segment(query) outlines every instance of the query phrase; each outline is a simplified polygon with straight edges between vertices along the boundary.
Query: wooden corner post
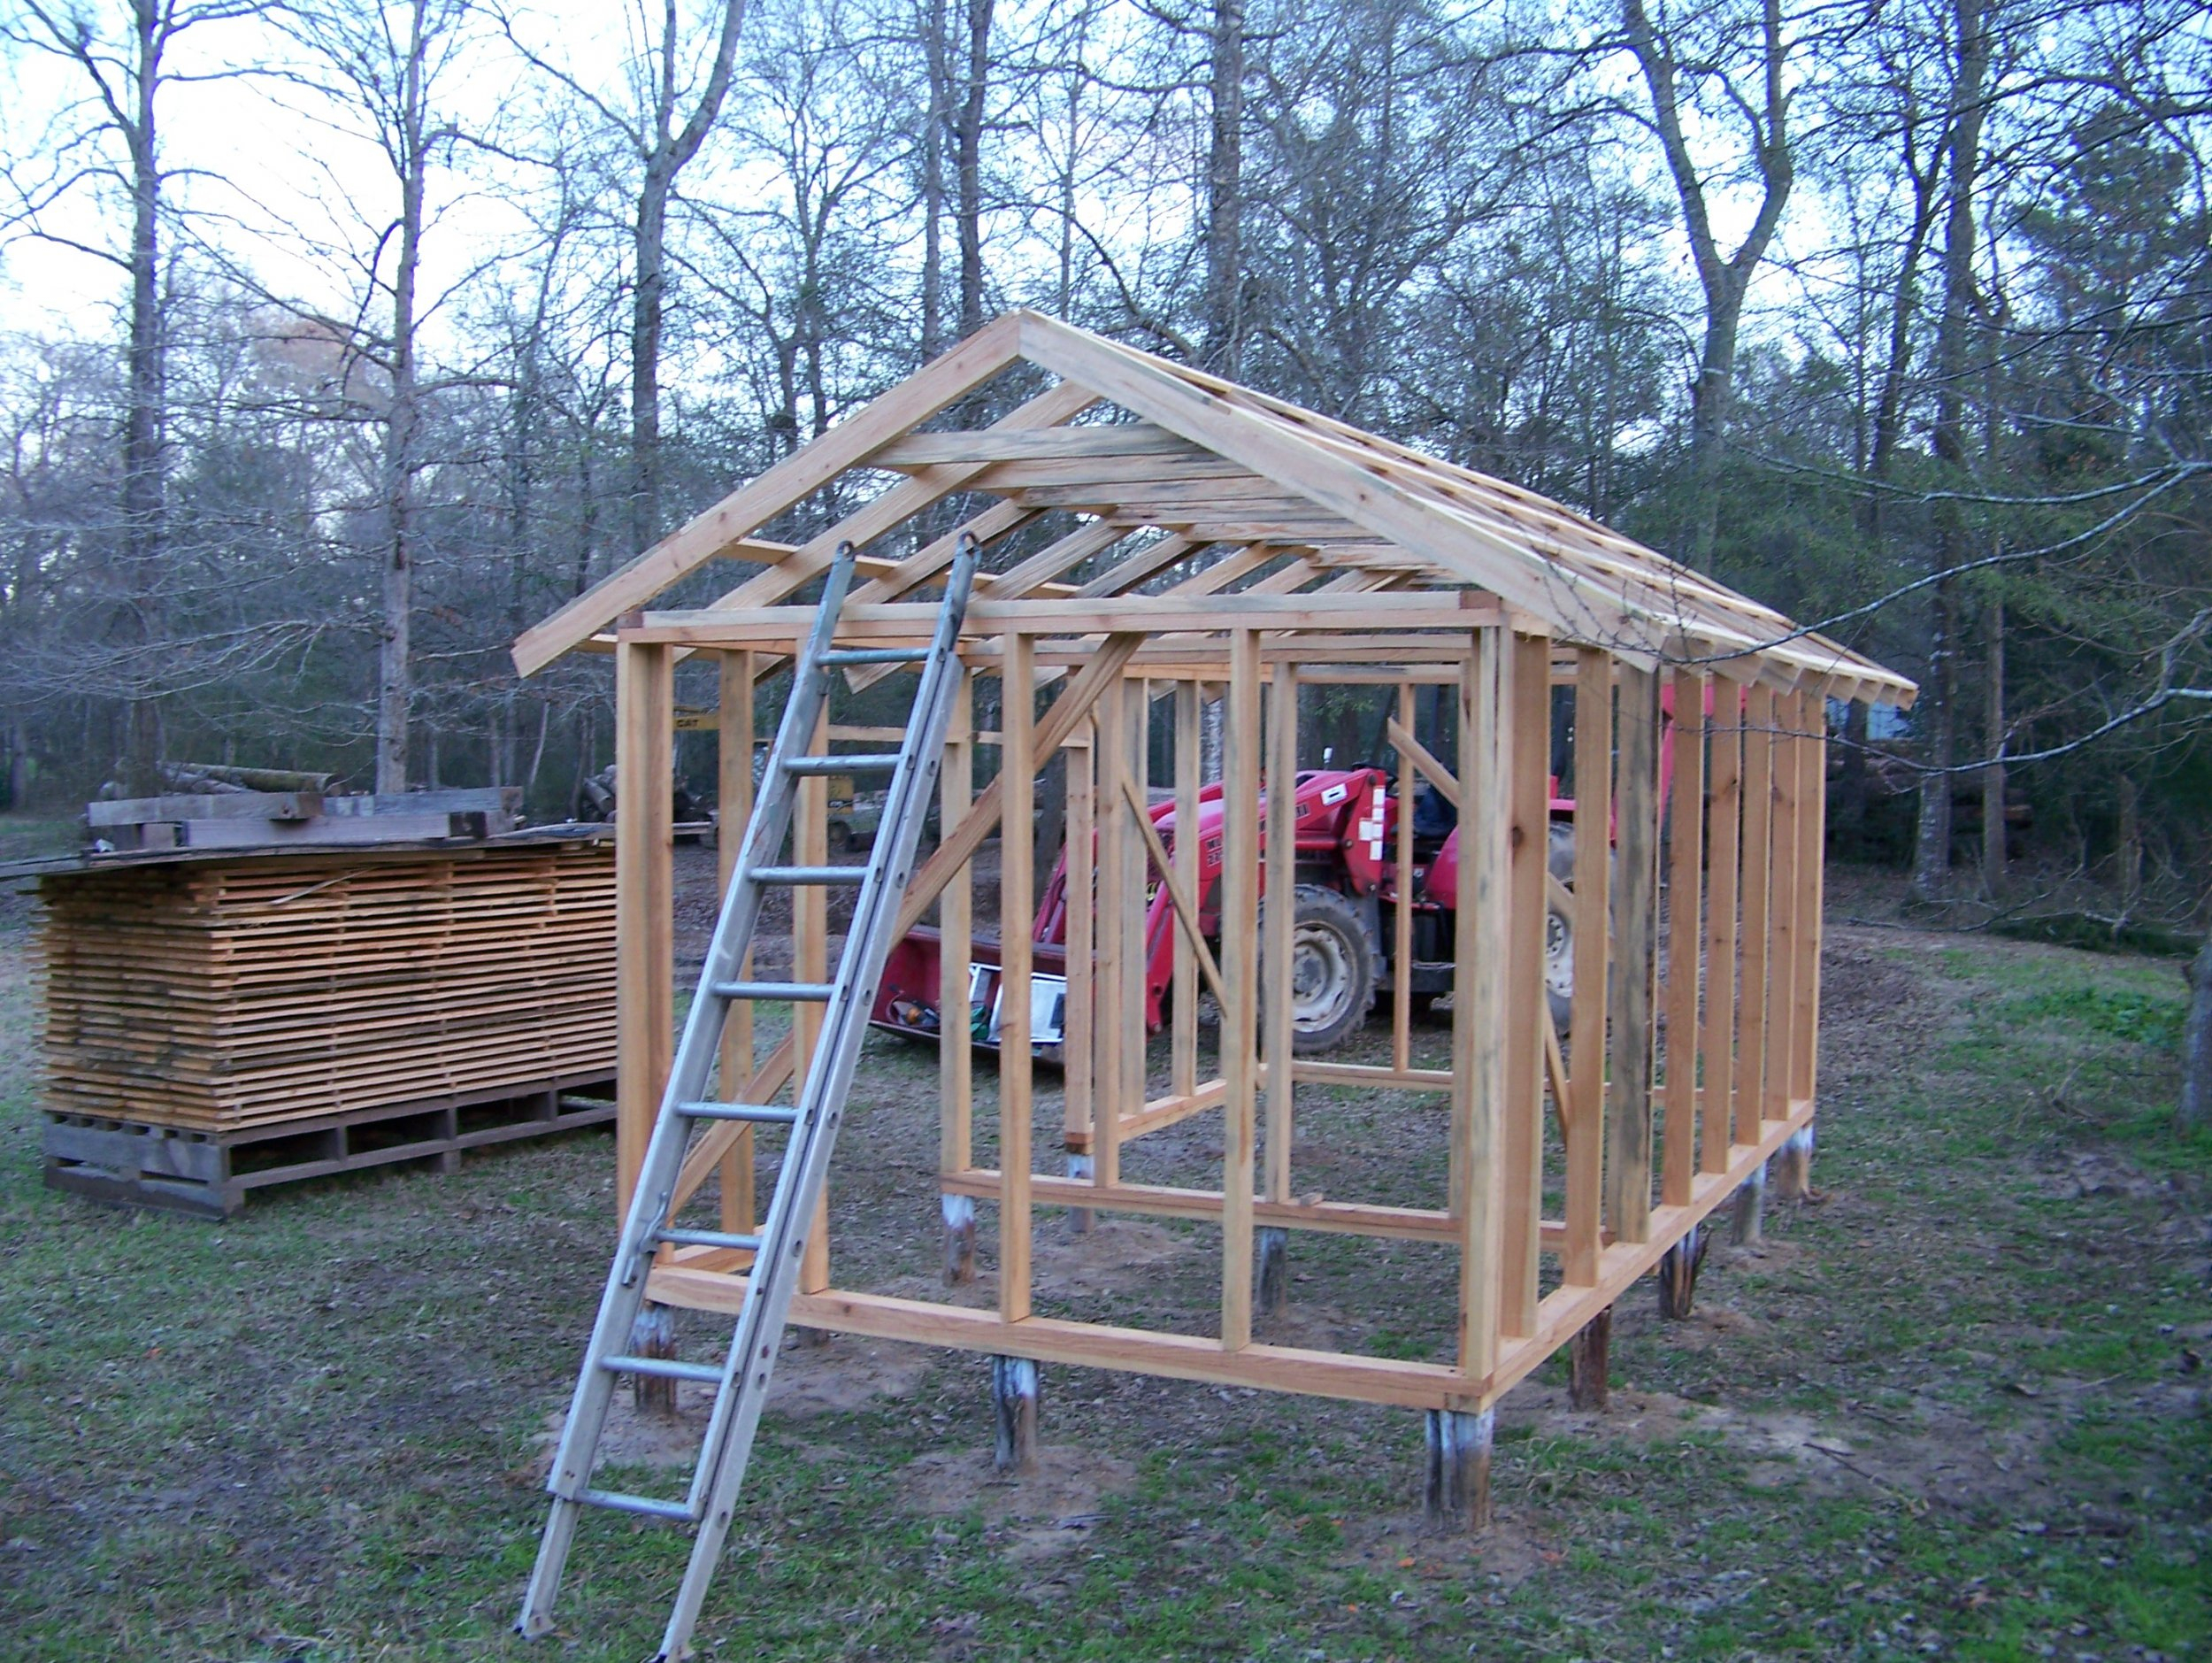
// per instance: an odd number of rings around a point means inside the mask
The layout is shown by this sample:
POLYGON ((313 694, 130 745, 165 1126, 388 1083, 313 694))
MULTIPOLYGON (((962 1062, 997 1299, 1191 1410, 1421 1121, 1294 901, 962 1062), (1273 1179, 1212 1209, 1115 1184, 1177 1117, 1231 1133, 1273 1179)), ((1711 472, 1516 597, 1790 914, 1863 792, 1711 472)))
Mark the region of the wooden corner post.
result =
POLYGON ((1472 1382, 1486 1379, 1495 1365, 1499 1348, 1503 1261, 1508 1065, 1507 977, 1512 937, 1509 896, 1515 678, 1506 631, 1499 626, 1477 630, 1460 679, 1458 701, 1461 804, 1453 1031, 1452 1136, 1458 1188, 1450 1203, 1459 1226, 1461 1269, 1455 1348, 1460 1369, 1472 1382))
MULTIPOLYGON (((673 688, 672 649, 663 644, 618 640, 617 649, 617 1219, 626 1220, 672 1067, 674 1028, 672 829, 673 688)), ((650 1301, 640 1310, 628 1345, 634 1355, 670 1359, 677 1348, 673 1311, 650 1301)), ((634 1375, 639 1406, 649 1413, 672 1417, 677 1410, 673 1379, 634 1375)))
POLYGON ((1562 1105, 1566 1149, 1564 1282, 1571 1286, 1595 1285, 1599 1273, 1604 1113, 1613 728, 1612 660, 1599 649, 1578 649, 1573 743, 1574 833, 1575 836, 1569 1103, 1562 1105))
POLYGON ((1536 1332, 1540 1266, 1545 1037, 1548 1018, 1544 969, 1548 888, 1551 719, 1548 635, 1513 636, 1511 749, 1509 766, 1510 811, 1505 1101, 1502 1140, 1506 1227, 1501 1250, 1501 1332, 1518 1338, 1536 1332))
POLYGON ((672 1065, 673 1042, 672 844, 673 697, 671 649, 664 644, 619 641, 617 647, 617 1218, 626 1218, 672 1065))
POLYGON ((1617 873, 1611 909, 1612 952, 1609 991, 1610 1053, 1605 1163, 1605 1217, 1617 1241, 1640 1243, 1649 1239, 1652 1201, 1655 924, 1657 885, 1659 682, 1656 674, 1624 665, 1618 670, 1619 705, 1614 858, 1617 873))

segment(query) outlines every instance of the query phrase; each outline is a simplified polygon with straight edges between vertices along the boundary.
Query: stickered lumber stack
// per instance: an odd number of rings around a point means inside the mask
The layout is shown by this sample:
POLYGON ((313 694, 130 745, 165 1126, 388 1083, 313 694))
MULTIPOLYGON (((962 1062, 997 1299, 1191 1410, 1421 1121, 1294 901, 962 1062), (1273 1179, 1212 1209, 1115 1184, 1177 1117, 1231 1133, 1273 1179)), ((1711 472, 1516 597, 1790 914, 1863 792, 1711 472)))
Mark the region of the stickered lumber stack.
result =
POLYGON ((56 1114, 221 1134, 400 1106, 482 1101, 611 1076, 615 1051, 614 864, 611 843, 522 842, 457 850, 326 851, 126 865, 43 877, 46 1107, 56 1114))

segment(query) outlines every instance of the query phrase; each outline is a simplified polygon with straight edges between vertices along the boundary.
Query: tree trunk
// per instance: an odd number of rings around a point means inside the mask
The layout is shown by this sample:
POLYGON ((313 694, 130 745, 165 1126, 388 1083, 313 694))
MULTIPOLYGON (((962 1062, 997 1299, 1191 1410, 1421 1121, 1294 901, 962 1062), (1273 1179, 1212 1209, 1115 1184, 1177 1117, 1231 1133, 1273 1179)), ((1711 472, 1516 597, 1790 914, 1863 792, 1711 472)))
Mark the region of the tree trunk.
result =
POLYGON ((423 230, 426 172, 425 68, 426 0, 414 0, 396 131, 402 203, 393 295, 389 405, 384 427, 383 462, 387 526, 383 560, 376 744, 376 790, 381 795, 407 789, 409 728, 411 700, 411 593, 417 536, 414 489, 419 397, 416 367, 417 286, 423 230))
POLYGON ((2177 1115, 2182 1129, 2188 1132, 2212 1123, 2212 932, 2207 937, 2188 970, 2187 977, 2192 992, 2184 1028, 2184 1076, 2177 1115))
MULTIPOLYGON (((1933 450, 1953 485, 1963 482, 1963 386, 1969 366, 1968 328, 1974 300, 1974 193, 1978 184, 1979 144, 1990 47, 1983 24, 1982 0, 1954 0, 1958 55, 1950 104, 1947 142, 1948 196, 1944 257, 1944 297, 1937 344, 1937 404, 1933 450)), ((1937 691, 1935 767, 1947 770, 1955 760, 1959 620, 1957 580, 1946 576, 1937 585, 1934 664, 1937 691)), ((1913 888, 1922 899, 1933 899, 1945 884, 1949 858, 1953 780, 1939 771, 1923 785, 1913 888)), ((1955 568, 1966 559, 1968 530, 1956 502, 1938 505, 1938 559, 1940 570, 1955 568)))
POLYGON ((1866 748, 1869 737, 1868 706, 1855 698, 1847 704, 1839 772, 1832 797, 1830 846, 1853 859, 1863 859, 1865 852, 1866 824, 1870 792, 1866 748))
POLYGON ((1949 580, 1937 585, 1932 680, 1933 694, 1928 772, 1920 786, 1912 891, 1917 900, 1932 903, 1942 898, 1947 888, 1952 837, 1955 778, 1949 771, 1955 758, 1957 684, 1956 663, 1957 604, 1955 585, 1949 580))
POLYGON ((155 793, 162 746, 159 706, 152 685, 155 643, 160 639, 165 584, 159 569, 164 541, 165 498, 162 462, 165 355, 160 307, 158 222, 161 177, 157 147, 156 96, 160 82, 164 33, 159 0, 134 0, 135 108, 132 120, 120 124, 130 153, 133 223, 128 260, 131 290, 122 491, 123 535, 134 643, 146 652, 133 674, 126 737, 126 788, 137 796, 155 793))
POLYGON ((958 116, 956 158, 957 235, 960 266, 959 334, 964 339, 980 329, 984 322, 985 291, 981 231, 982 204, 981 153, 990 65, 990 35, 995 0, 966 0, 967 55, 964 99, 958 116))
POLYGON ((1863 530, 1878 550, 1883 537, 1885 502, 1879 486, 1888 480, 1903 425, 1906 388, 1910 374, 1919 266, 1935 221, 1941 171, 1940 150, 1923 168, 1917 158, 1918 125, 1908 117, 1901 125, 1905 149, 1901 161, 1912 187, 1913 211, 1888 309, 1886 351, 1873 421, 1868 473, 1878 488, 1867 493, 1863 512, 1863 530))
POLYGON ((1709 566, 1717 535, 1718 502, 1728 420, 1732 402, 1732 373, 1736 354, 1743 295, 1740 286, 1723 281, 1709 296, 1708 314, 1698 377, 1693 390, 1691 466, 1694 490, 1689 564, 1702 570, 1709 566))
POLYGON ((1233 379, 1240 373, 1242 266, 1240 256, 1242 96, 1246 42, 1244 0, 1215 0, 1210 38, 1211 124, 1207 166, 1206 282, 1203 351, 1207 368, 1233 379))
POLYGON ((944 151, 952 104, 946 34, 947 0, 926 0, 923 19, 925 66, 928 85, 928 104, 922 152, 923 262, 921 278, 919 360, 926 364, 943 350, 942 297, 942 225, 945 204, 944 151))
POLYGON ((642 551, 658 539, 662 530, 664 476, 660 447, 659 359, 663 345, 667 285, 666 243, 668 210, 681 171, 697 155, 726 99, 744 12, 743 0, 725 0, 717 53, 706 85, 680 129, 674 127, 679 69, 679 17, 675 0, 664 0, 647 130, 640 136, 642 169, 633 238, 634 281, 631 333, 632 407, 631 456, 631 534, 634 551, 642 551))
MULTIPOLYGON (((1652 100, 1654 119, 1677 193, 1706 305, 1705 329, 1693 402, 1691 469, 1694 493, 1689 525, 1690 564, 1709 565, 1717 529, 1719 472, 1724 458, 1741 309, 1752 277, 1776 231, 1793 181, 1793 163, 1786 127, 1788 97, 1784 80, 1787 45, 1778 0, 1763 0, 1757 69, 1760 87, 1756 93, 1726 84, 1730 101, 1748 125, 1747 143, 1762 191, 1755 219, 1734 254, 1723 258, 1710 218, 1702 179, 1686 138, 1674 44, 1655 27, 1641 0, 1623 0, 1625 33, 1652 100)), ((1700 79, 1719 73, 1701 63, 1694 71, 1700 79)))
POLYGON ((2115 873, 2118 898, 2118 915, 2123 920, 2131 919, 2140 897, 2143 866, 2139 786, 2133 773, 2124 770, 2118 779, 2115 873))
POLYGON ((630 526, 632 553, 644 550, 658 539, 663 520, 658 368, 664 322, 666 209, 674 175, 660 160, 649 163, 641 190, 634 236, 634 285, 631 327, 632 389, 630 526))
POLYGON ((1981 773, 1982 874, 1985 890, 1992 900, 2001 897, 2006 879, 2007 829, 2005 817, 2006 769, 2001 758, 2006 735, 2004 609, 2001 600, 1992 600, 1985 609, 1985 754, 1993 758, 1981 773))

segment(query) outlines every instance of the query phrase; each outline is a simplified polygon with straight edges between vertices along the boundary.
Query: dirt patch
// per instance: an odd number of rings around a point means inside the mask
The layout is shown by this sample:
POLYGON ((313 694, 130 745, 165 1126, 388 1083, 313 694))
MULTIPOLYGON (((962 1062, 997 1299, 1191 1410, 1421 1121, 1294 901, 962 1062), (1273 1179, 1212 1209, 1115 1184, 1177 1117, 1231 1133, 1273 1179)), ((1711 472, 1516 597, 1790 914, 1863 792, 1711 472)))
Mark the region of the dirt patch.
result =
POLYGON ((1758 1242, 1738 1245, 1717 1240, 1709 1250, 1709 1265, 1715 1269, 1780 1269, 1801 1260, 1808 1251, 1805 1244, 1800 1241, 1770 1236, 1758 1242))
POLYGON ((1347 1521, 1340 1563, 1386 1574, 1458 1583, 1471 1574, 1487 1576, 1495 1586, 1510 1589, 1565 1559, 1565 1552, 1546 1521, 1515 1511, 1500 1514, 1486 1528, 1466 1533, 1440 1533, 1422 1513, 1413 1513, 1347 1521))
POLYGON ((913 1510, 932 1516, 979 1515, 993 1528, 991 1538, 1005 1556, 1018 1563, 1052 1558, 1082 1545, 1091 1528, 1102 1521, 1100 1505, 1104 1497, 1129 1490, 1136 1472, 1131 1462, 1077 1446, 1055 1445, 1040 1448, 1034 1472, 1023 1474, 999 1474, 988 1449, 932 1454, 918 1458, 905 1469, 905 1500, 913 1510))
MULTIPOLYGON (((712 1405, 712 1390, 705 1385, 678 1382, 678 1411, 675 1418, 641 1414, 627 1387, 618 1385, 601 1440, 601 1459, 609 1466, 634 1466, 657 1469, 688 1468, 696 1459, 712 1405)), ((549 1471, 568 1413, 565 1408, 548 1413, 534 1441, 534 1453, 518 1476, 533 1484, 541 1483, 549 1471)))
MULTIPOLYGON (((1501 1425, 1526 1427, 1538 1436, 1645 1444, 1694 1438, 1710 1441, 1744 1459, 1750 1486, 1814 1496, 1881 1493, 1919 1510, 1933 1506, 2031 1517, 2046 1490, 2040 1457, 2048 1429, 2031 1418, 1996 1427, 1932 1406, 1843 1429, 1827 1419, 1795 1410, 1749 1411, 1694 1401, 1664 1392, 1615 1389, 1606 1412, 1572 1408, 1564 1388, 1528 1382, 1517 1389, 1500 1406, 1501 1425)), ((2049 1382, 2032 1389, 2060 1402, 2085 1391, 2093 1382, 2049 1382)))
POLYGON ((1526 1382, 1515 1388, 1500 1404, 1499 1419, 1502 1427, 1525 1427, 1536 1436, 1548 1437, 1588 1437, 1616 1441, 1640 1442, 1678 1438, 1693 1429, 1709 1407, 1663 1391, 1617 1389, 1611 1391, 1609 1409, 1601 1413, 1573 1408, 1564 1387, 1526 1382))
MULTIPOLYGON (((824 1344, 787 1343, 778 1360, 769 1395, 768 1415, 799 1420, 860 1409, 879 1399, 911 1397, 919 1390, 932 1367, 930 1356, 915 1348, 838 1335, 824 1344)), ((640 1414, 629 1388, 618 1384, 603 1438, 602 1457, 608 1464, 687 1468, 695 1461, 705 1434, 714 1397, 710 1385, 680 1381, 675 1418, 640 1414)), ((523 1476, 541 1482, 549 1467, 567 1413, 565 1407, 548 1414, 523 1476)))
POLYGON ((933 1367, 932 1356, 918 1348, 847 1336, 829 1336, 826 1342, 787 1345, 779 1359, 768 1397, 770 1413, 796 1418, 856 1410, 879 1399, 912 1397, 918 1392, 933 1367))
POLYGON ((1033 1275, 1034 1288, 1041 1293, 1117 1292, 1138 1289, 1156 1280, 1156 1268, 1194 1251, 1194 1243, 1154 1222, 1114 1217, 1097 1220, 1090 1230, 1079 1234, 1064 1229, 1039 1232, 1034 1249, 1033 1275))

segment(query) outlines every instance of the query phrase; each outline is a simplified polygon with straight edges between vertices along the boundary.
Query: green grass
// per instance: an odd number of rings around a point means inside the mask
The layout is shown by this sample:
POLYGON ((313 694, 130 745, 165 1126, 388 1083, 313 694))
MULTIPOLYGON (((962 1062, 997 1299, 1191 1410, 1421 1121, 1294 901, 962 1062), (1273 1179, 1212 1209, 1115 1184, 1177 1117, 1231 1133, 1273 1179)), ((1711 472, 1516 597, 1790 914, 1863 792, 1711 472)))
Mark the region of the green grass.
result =
MULTIPOLYGON (((700 1637, 705 1656, 735 1659, 1186 1659, 2185 1658, 2212 1655, 2211 1432, 2193 1356, 2211 1350, 2205 1145, 2174 1138, 2171 967, 1990 941, 1832 962, 1816 1205, 1772 1205, 1764 1257, 1717 1253, 1700 1290, 1701 1322, 1662 1327, 1640 1289, 1616 1320, 1614 1413, 1598 1423, 1559 1413, 1555 1365, 1508 1399, 1495 1467, 1499 1525, 1471 1545, 1415 1533, 1422 1427, 1417 1414, 1052 1368, 1044 1406, 1045 1442, 1129 1474, 1076 1505, 980 1488, 950 1512, 927 1500, 926 1474, 989 1446, 979 1361, 938 1355, 917 1386, 803 1420, 772 1414, 700 1637), (1892 979, 1855 996, 1844 971, 1892 979), (1787 1428, 1820 1447, 1776 1452, 1787 1428)), ((508 1633, 542 1513, 528 1463, 568 1383, 610 1244, 609 1141, 591 1135, 470 1159, 453 1177, 403 1173, 266 1194, 226 1226, 113 1213, 40 1187, 35 1099, 22 1065, 0 1058, 0 1658, 327 1662, 506 1658, 630 1660, 649 1654, 683 1560, 680 1537, 617 1519, 587 1521, 556 1640, 530 1646, 508 1633)), ((1297 1238, 1292 1260, 1317 1311, 1363 1262, 1338 1237, 1297 1238)), ((1376 1312, 1361 1350, 1425 1356, 1436 1329, 1414 1281, 1403 1311, 1376 1312)), ((926 1091, 926 1053, 872 1048, 869 1076, 926 1091)), ((0 988, 0 1031, 19 1046, 30 1010, 21 984, 0 988)), ((1425 1259, 1402 1259, 1381 1274, 1428 1277, 1425 1259)), ((1348 1123, 1367 1111, 1329 1093, 1348 1123)))

